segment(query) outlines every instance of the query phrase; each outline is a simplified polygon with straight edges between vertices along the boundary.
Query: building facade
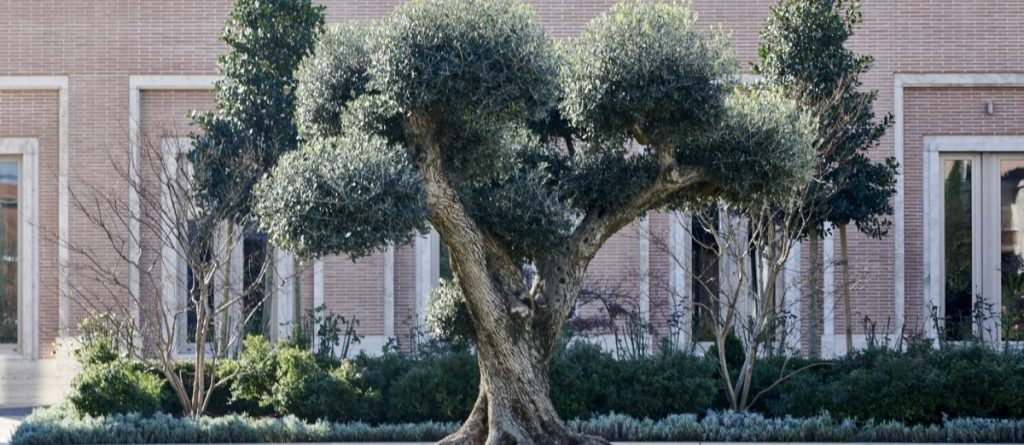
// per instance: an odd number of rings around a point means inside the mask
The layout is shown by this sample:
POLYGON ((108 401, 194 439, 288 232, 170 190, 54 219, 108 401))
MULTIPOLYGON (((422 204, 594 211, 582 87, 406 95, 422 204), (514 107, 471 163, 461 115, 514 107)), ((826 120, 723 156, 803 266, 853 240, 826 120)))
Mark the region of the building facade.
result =
MULTIPOLYGON (((65 0, 10 0, 0 9, 0 110, 0 366, 0 406, 49 402, 69 380, 68 341, 94 306, 77 298, 86 268, 79 246, 101 246, 107 242, 75 204, 89 184, 98 184, 113 193, 130 193, 114 172, 144 145, 180 146, 193 129, 187 112, 212 109, 217 55, 226 49, 218 39, 230 1, 159 0, 80 2, 65 0)), ((1010 0, 930 1, 863 1, 864 21, 850 43, 853 50, 876 58, 863 87, 879 91, 876 114, 892 113, 896 122, 871 156, 879 160, 892 155, 902 164, 892 228, 887 237, 875 240, 852 232, 849 254, 854 286, 851 315, 856 345, 864 345, 869 334, 959 338, 972 333, 997 341, 1021 341, 1018 325, 1024 323, 1024 238, 1024 200, 1021 195, 1024 173, 1024 12, 1010 0), (944 325, 933 320, 958 318, 944 325)), ((282 280, 266 311, 272 335, 286 335, 296 309, 323 305, 332 312, 358 319, 362 350, 377 351, 391 339, 409 339, 423 322, 426 297, 442 273, 443 248, 435 235, 428 236, 354 262, 337 256, 307 263, 291 274, 285 253, 278 253, 282 280)), ((611 238, 587 272, 595 286, 610 285, 633 298, 654 339, 666 336, 684 344, 701 340, 687 314, 697 293, 685 271, 687 266, 704 260, 685 215, 654 214, 611 238)), ((833 266, 838 243, 827 237, 817 253, 803 247, 783 278, 797 284, 812 255, 823 257, 826 266, 820 284, 824 292, 820 313, 810 314, 801 293, 807 285, 787 287, 797 325, 791 337, 795 349, 804 346, 810 317, 818 317, 824 355, 844 354, 844 316, 833 266)), ((757 34, 773 1, 694 0, 701 26, 720 25, 731 33, 732 45, 744 67, 756 60, 757 34)), ((608 10, 610 0, 530 1, 552 36, 571 39, 593 17, 608 10)), ((399 0, 327 0, 327 22, 364 21, 389 14, 399 0)), ((147 271, 125 271, 126 286, 141 299, 179 295, 139 277, 147 271)), ((125 238, 130 252, 160 263, 163 255, 141 227, 125 238)), ((151 305, 139 304, 137 317, 144 318, 151 305)), ((722 278, 731 274, 727 264, 716 265, 722 278)), ((115 263, 118 253, 100 248, 115 263)))

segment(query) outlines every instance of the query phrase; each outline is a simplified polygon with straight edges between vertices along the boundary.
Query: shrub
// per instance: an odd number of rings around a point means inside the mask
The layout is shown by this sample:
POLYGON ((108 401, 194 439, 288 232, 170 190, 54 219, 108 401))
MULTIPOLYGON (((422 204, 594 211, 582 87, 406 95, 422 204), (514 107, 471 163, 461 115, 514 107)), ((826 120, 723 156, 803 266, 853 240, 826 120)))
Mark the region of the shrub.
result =
POLYGON ((472 342, 475 338, 475 330, 464 298, 456 280, 446 280, 442 279, 437 287, 432 290, 428 302, 426 325, 429 331, 435 338, 451 342, 472 342))
POLYGON ((260 408, 262 414, 293 415, 306 420, 328 419, 333 420, 345 420, 357 418, 362 409, 360 390, 356 388, 357 376, 349 365, 332 368, 323 366, 310 351, 282 345, 273 349, 263 337, 250 337, 244 340, 243 349, 237 364, 245 371, 232 382, 232 403, 254 405, 260 408))
MULTIPOLYGON (((977 346, 944 349, 912 348, 902 353, 875 347, 841 359, 826 361, 775 357, 763 359, 755 369, 751 397, 764 391, 750 410, 774 417, 813 417, 823 412, 863 422, 896 420, 909 424, 938 423, 947 417, 1024 418, 1024 354, 1018 351, 1001 352, 977 346)), ((238 374, 230 384, 215 392, 208 408, 208 415, 235 413, 257 416, 296 416, 304 420, 361 421, 375 424, 429 421, 460 421, 468 414, 478 394, 479 372, 473 352, 465 343, 444 344, 411 355, 390 351, 380 356, 361 355, 346 362, 318 360, 311 352, 283 345, 273 346, 261 337, 246 338, 239 360, 219 360, 216 371, 222 375, 238 374)), ((577 342, 554 349, 550 363, 550 397, 562 418, 585 418, 614 412, 640 418, 656 418, 725 408, 716 361, 663 348, 657 355, 620 361, 595 345, 577 342)), ((134 411, 179 413, 182 409, 161 376, 142 363, 117 359, 97 347, 76 382, 71 404, 83 414, 104 415, 134 411)), ((182 362, 176 370, 190 384, 193 371, 189 362, 182 362)))
POLYGON ((683 353, 666 350, 649 358, 618 360, 596 345, 577 342, 554 354, 551 364, 551 397, 559 414, 565 418, 585 418, 597 414, 618 412, 640 417, 662 417, 676 413, 692 413, 701 412, 711 407, 716 391, 713 365, 708 361, 683 353))
POLYGON ((77 412, 84 415, 97 415, 134 412, 150 415, 162 409, 162 388, 166 384, 162 378, 146 371, 138 363, 126 361, 91 363, 85 366, 75 378, 69 400, 77 412))
POLYGON ((365 391, 376 391, 380 398, 371 415, 359 420, 382 422, 416 422, 429 420, 442 421, 456 421, 464 419, 469 413, 478 394, 479 374, 475 356, 465 347, 452 346, 448 351, 436 354, 420 354, 413 356, 405 356, 391 352, 379 357, 360 356, 355 359, 354 366, 365 379, 362 383, 365 391))

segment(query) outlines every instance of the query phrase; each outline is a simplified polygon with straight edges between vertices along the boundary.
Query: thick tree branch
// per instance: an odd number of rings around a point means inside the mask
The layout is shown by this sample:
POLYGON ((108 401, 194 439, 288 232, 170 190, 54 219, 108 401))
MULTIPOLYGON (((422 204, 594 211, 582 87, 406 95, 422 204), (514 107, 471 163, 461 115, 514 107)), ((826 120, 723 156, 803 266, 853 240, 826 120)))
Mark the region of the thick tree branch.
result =
MULTIPOLYGON (((405 125, 407 138, 414 144, 414 158, 421 173, 432 225, 441 234, 452 254, 453 268, 467 298, 467 303, 475 323, 486 326, 502 326, 513 331, 522 329, 509 323, 517 324, 530 317, 531 310, 518 296, 526 296, 518 266, 512 260, 507 248, 496 238, 484 232, 470 216, 449 179, 444 166, 441 142, 438 137, 436 123, 426 116, 415 115, 408 118, 405 125)), ((496 335, 491 329, 477 330, 482 335, 496 335)))
MULTIPOLYGON (((648 188, 624 205, 616 209, 589 209, 572 234, 564 251, 538 260, 538 282, 532 291, 539 309, 534 329, 548 333, 537 337, 553 339, 570 311, 581 286, 586 267, 608 239, 613 235, 648 211, 660 207, 672 195, 705 180, 703 170, 696 167, 679 167, 670 145, 660 145, 654 149, 659 160, 660 173, 648 188)), ((551 346, 546 343, 541 350, 546 352, 551 346)))

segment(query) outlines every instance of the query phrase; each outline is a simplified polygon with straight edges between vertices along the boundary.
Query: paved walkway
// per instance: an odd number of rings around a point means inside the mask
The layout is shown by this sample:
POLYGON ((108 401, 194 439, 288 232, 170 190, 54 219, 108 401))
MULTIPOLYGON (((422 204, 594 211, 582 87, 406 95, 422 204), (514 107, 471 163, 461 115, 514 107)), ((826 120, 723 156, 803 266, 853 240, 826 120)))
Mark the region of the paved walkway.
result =
POLYGON ((32 408, 4 408, 0 410, 0 444, 6 444, 10 441, 11 435, 24 418, 31 412, 32 408))

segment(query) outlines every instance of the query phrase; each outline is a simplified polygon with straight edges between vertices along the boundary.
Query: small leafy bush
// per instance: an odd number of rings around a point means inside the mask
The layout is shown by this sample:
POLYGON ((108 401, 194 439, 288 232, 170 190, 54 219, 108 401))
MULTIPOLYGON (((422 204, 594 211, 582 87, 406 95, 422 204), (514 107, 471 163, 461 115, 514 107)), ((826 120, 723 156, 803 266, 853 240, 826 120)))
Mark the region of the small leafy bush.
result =
POLYGON ((120 361, 87 364, 75 378, 69 401, 81 415, 97 415, 134 412, 149 415, 161 410, 163 405, 162 388, 166 383, 162 378, 145 370, 137 362, 120 361))
POLYGON ((257 414, 293 415, 306 420, 328 419, 333 420, 355 419, 364 407, 361 403, 361 391, 355 386, 359 377, 347 365, 332 368, 319 361, 310 351, 282 345, 274 349, 263 337, 245 338, 238 365, 244 371, 231 384, 231 402, 238 405, 255 405, 260 410, 257 414))
MULTIPOLYGON (((793 375, 767 393, 753 409, 772 416, 788 415, 805 417, 826 411, 838 416, 880 421, 897 420, 913 424, 937 423, 950 416, 963 417, 1024 418, 1024 354, 1018 351, 998 351, 978 344, 937 350, 930 348, 911 348, 904 352, 874 347, 839 359, 819 363, 810 369, 793 375)), ((755 374, 755 388, 765 388, 778 378, 784 359, 765 360, 755 374)), ((785 359, 788 372, 814 363, 803 359, 785 359)))
POLYGON ((449 280, 441 279, 439 285, 431 291, 428 303, 426 323, 429 331, 434 337, 445 341, 460 342, 473 341, 475 337, 475 330, 463 295, 456 280, 449 280))
POLYGON ((632 416, 657 418, 676 413, 699 413, 712 406, 717 389, 714 377, 715 368, 711 362, 691 355, 665 349, 650 358, 618 360, 596 345, 577 342, 554 354, 551 364, 551 397, 560 415, 566 418, 586 418, 594 415, 614 412, 627 413, 632 416))
POLYGON ((453 345, 446 350, 431 354, 404 355, 392 352, 376 357, 361 355, 353 361, 353 366, 361 376, 364 390, 380 396, 370 403, 373 407, 361 420, 375 422, 419 422, 428 420, 443 421, 458 421, 467 417, 478 395, 479 373, 475 356, 463 345, 453 345))

